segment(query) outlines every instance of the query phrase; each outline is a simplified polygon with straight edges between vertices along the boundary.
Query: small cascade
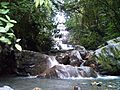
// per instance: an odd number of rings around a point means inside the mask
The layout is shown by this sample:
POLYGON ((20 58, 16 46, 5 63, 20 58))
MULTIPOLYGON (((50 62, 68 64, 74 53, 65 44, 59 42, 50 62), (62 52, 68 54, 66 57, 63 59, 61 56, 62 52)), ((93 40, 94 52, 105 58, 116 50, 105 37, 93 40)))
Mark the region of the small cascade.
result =
POLYGON ((49 66, 50 68, 54 66, 59 64, 57 60, 56 61, 55 56, 50 56, 48 60, 49 60, 49 66))
POLYGON ((84 59, 83 62, 80 66, 80 67, 84 67, 85 61, 84 59))
POLYGON ((53 38, 55 42, 55 44, 53 48, 53 49, 62 50, 68 50, 73 49, 75 48, 71 45, 67 44, 70 36, 69 32, 64 24, 66 21, 65 16, 63 12, 58 12, 58 13, 55 18, 55 21, 57 21, 57 30, 55 30, 53 34, 53 38))
MULTIPOLYGON (((86 66, 84 66, 85 60, 83 60, 84 55, 85 57, 86 52, 85 48, 82 46, 74 45, 76 47, 72 47, 74 46, 69 44, 68 44, 70 36, 69 29, 68 31, 65 25, 64 26, 65 21, 65 19, 64 20, 64 21, 60 20, 60 22, 58 21, 57 25, 57 29, 58 30, 54 31, 53 36, 54 42, 55 40, 55 46, 54 44, 53 50, 57 50, 56 54, 57 56, 57 53, 61 53, 58 57, 56 56, 49 56, 49 67, 51 68, 49 68, 42 73, 42 76, 49 78, 59 78, 63 79, 72 78, 93 77, 97 77, 97 73, 90 67, 86 66), (65 51, 63 53, 59 52, 61 51, 65 51)), ((62 17, 62 19, 65 18, 64 14, 63 12, 61 15, 61 11, 57 16, 62 17)))

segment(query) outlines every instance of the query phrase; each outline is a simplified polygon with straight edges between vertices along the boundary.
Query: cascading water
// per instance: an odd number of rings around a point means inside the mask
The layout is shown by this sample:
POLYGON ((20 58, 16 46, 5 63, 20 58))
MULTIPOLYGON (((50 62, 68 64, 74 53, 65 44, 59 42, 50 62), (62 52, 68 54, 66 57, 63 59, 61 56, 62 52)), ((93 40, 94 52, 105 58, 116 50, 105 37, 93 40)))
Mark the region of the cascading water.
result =
MULTIPOLYGON (((56 54, 57 53, 60 53, 60 51, 64 51, 65 52, 70 51, 69 53, 65 54, 65 55, 64 57, 64 53, 61 57, 62 62, 65 62, 63 63, 58 63, 59 59, 57 62, 56 57, 57 56, 50 56, 49 59, 50 64, 49 64, 50 69, 46 70, 42 75, 42 76, 51 78, 56 77, 54 78, 59 78, 63 79, 68 78, 73 78, 90 77, 97 77, 97 75, 95 71, 91 68, 83 65, 85 63, 81 64, 82 66, 81 68, 79 63, 82 63, 83 60, 81 56, 79 51, 74 49, 76 48, 72 46, 73 45, 68 44, 68 41, 70 37, 70 34, 68 30, 67 30, 65 25, 64 24, 66 20, 65 19, 64 13, 63 12, 59 12, 57 16, 56 14, 57 18, 56 16, 58 22, 57 23, 57 29, 58 30, 54 31, 53 36, 54 42, 55 40, 55 46, 54 44, 53 50, 57 50, 56 54)), ((81 51, 81 54, 83 54, 83 51, 87 51, 82 47, 79 47, 81 51)))
MULTIPOLYGON (((63 12, 59 12, 56 16, 57 20, 57 30, 55 30, 53 34, 53 38, 55 42, 55 44, 53 48, 53 49, 58 51, 55 53, 59 53, 59 51, 62 51, 66 52, 71 50, 71 52, 66 54, 67 55, 68 55, 70 61, 66 63, 65 64, 66 57, 64 57, 64 54, 58 58, 62 57, 61 58, 63 63, 60 64, 56 59, 56 56, 51 56, 53 57, 49 59, 50 63, 50 67, 53 68, 48 70, 49 72, 45 72, 45 76, 46 74, 47 73, 50 75, 46 77, 50 77, 57 76, 55 77, 63 79, 68 78, 83 78, 87 77, 88 78, 93 77, 104 78, 106 77, 102 77, 93 69, 95 66, 95 64, 94 63, 89 66, 85 66, 86 60, 83 59, 85 59, 91 55, 93 55, 94 52, 92 51, 86 51, 84 47, 82 46, 77 46, 77 44, 74 48, 73 46, 68 44, 68 41, 70 37, 70 33, 69 30, 67 30, 66 26, 64 24, 66 20, 65 21, 65 16, 63 12), (82 58, 87 54, 88 52, 88 56, 86 58, 82 58), (57 75, 52 74, 51 76, 49 73, 51 73, 51 72, 57 74, 57 75), (81 64, 78 64, 79 63, 81 64)), ((96 50, 95 53, 96 55, 100 53, 101 50, 96 50)), ((107 54, 111 54, 109 48, 106 50, 108 51, 107 54)), ((108 43, 110 43, 109 41, 108 43)), ((114 45, 113 43, 112 45, 114 45)))
POLYGON ((50 68, 54 66, 59 64, 57 60, 56 61, 55 56, 50 56, 48 60, 49 60, 49 66, 50 68))
POLYGON ((63 12, 58 12, 58 13, 55 18, 55 20, 57 24, 57 29, 58 30, 54 31, 53 36, 53 38, 55 42, 55 46, 52 48, 59 50, 68 50, 73 49, 73 46, 68 44, 67 43, 69 39, 69 31, 67 30, 65 24, 64 26, 65 20, 66 22, 65 16, 63 12))

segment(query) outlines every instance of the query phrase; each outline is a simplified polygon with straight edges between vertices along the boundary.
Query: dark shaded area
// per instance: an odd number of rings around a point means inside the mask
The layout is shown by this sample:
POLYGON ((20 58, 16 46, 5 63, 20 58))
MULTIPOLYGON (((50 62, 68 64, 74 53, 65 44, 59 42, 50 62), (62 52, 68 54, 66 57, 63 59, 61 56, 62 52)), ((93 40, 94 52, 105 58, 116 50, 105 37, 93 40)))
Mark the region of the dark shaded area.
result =
POLYGON ((0 53, 0 75, 7 75, 12 74, 16 74, 17 68, 17 66, 15 56, 14 50, 12 50, 11 51, 10 46, 2 44, 2 46, 1 44, 2 49, 0 53))

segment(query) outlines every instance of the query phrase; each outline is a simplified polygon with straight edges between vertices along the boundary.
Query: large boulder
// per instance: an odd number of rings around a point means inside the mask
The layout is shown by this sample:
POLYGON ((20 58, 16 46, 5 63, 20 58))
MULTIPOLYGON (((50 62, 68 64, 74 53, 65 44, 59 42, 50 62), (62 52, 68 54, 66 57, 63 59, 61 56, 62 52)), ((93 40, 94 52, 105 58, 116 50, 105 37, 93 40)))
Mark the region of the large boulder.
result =
POLYGON ((74 66, 78 66, 78 67, 82 64, 83 60, 79 52, 80 51, 74 50, 72 52, 71 50, 70 57, 70 65, 74 66))
POLYGON ((76 45, 74 46, 75 50, 79 51, 80 54, 83 60, 85 58, 87 51, 85 48, 85 47, 78 45, 76 45))
POLYGON ((73 77, 97 77, 97 74, 92 68, 88 67, 75 67, 68 65, 62 65, 58 64, 60 65, 56 65, 53 67, 48 69, 44 72, 41 74, 40 73, 40 77, 51 78, 58 78, 63 79, 73 77))
POLYGON ((67 51, 67 52, 56 55, 56 60, 61 64, 67 65, 78 66, 79 67, 83 61, 81 56, 79 52, 80 51, 74 50, 70 51, 67 51))
POLYGON ((42 54, 38 52, 28 51, 29 50, 24 50, 21 52, 16 52, 15 56, 17 61, 18 75, 22 75, 30 73, 28 74, 33 75, 37 75, 44 72, 45 70, 51 67, 52 67, 52 59, 55 59, 52 57, 47 56, 49 55, 42 54))
POLYGON ((69 54, 65 53, 61 53, 60 55, 56 55, 56 59, 60 64, 69 65, 70 65, 70 58, 69 54))
POLYGON ((101 74, 117 75, 120 75, 120 37, 117 38, 109 41, 108 40, 106 45, 107 46, 105 46, 101 48, 96 50, 95 52, 95 56, 97 60, 99 65, 98 68, 101 74))

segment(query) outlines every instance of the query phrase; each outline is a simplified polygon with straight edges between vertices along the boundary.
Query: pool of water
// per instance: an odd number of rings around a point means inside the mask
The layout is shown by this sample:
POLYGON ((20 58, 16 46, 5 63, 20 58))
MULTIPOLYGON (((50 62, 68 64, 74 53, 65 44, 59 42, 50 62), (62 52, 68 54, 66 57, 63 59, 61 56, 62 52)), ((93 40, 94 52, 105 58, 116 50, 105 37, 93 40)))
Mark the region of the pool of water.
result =
POLYGON ((5 78, 0 78, 0 87, 4 86, 5 85, 9 86, 15 90, 31 90, 36 87, 39 87, 43 89, 41 90, 73 90, 73 87, 76 86, 80 87, 80 90, 120 90, 120 77, 111 77, 95 78, 97 79, 93 78, 79 79, 44 79, 36 78, 16 77, 5 77, 7 78, 3 77, 5 78))

